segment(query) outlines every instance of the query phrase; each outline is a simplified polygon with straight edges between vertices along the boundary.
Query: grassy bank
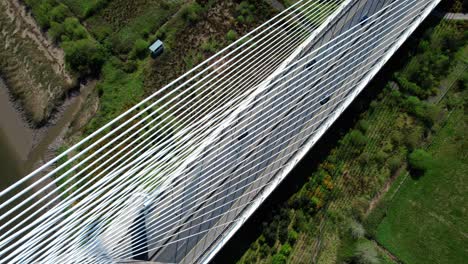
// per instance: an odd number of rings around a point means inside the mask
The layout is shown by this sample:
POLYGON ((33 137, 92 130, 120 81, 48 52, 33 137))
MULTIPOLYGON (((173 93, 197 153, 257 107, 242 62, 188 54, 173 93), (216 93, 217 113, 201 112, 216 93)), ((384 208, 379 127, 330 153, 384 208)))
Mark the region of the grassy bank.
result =
MULTIPOLYGON (((443 133, 439 130, 453 105, 464 105, 463 101, 453 99, 450 103, 438 105, 434 99, 445 89, 439 89, 440 85, 446 83, 446 77, 455 78, 450 73, 457 67, 467 41, 466 30, 467 23, 444 22, 437 27, 427 32, 421 41, 412 40, 414 48, 406 65, 391 78, 385 88, 361 115, 354 128, 344 135, 337 145, 312 174, 304 186, 283 204, 271 209, 269 214, 265 217, 261 235, 238 262, 243 263, 310 263, 315 260, 321 263, 393 263, 392 255, 372 240, 372 232, 368 226, 368 215, 383 188, 388 185, 404 171, 409 158, 416 156, 420 148, 432 139, 434 134, 443 133), (319 251, 318 258, 314 258, 319 251)), ((465 86, 468 77, 455 76, 461 87, 465 86)))
MULTIPOLYGON (((88 134, 102 126, 146 96, 155 92, 234 40, 240 35, 249 31, 273 15, 274 11, 265 2, 232 0, 219 2, 204 0, 193 1, 171 0, 140 0, 136 1, 118 0, 92 0, 80 1, 58 0, 25 0, 39 26, 50 35, 59 46, 63 48, 67 69, 81 79, 93 78, 98 80, 97 91, 91 94, 86 105, 95 105, 97 95, 100 104, 96 112, 89 112, 97 107, 84 108, 78 116, 95 117, 91 120, 80 120, 78 123, 87 125, 72 130, 88 134), (148 46, 157 39, 164 40, 165 50, 164 54, 155 60, 148 57, 148 46)), ((73 143, 80 138, 74 136, 73 143)))
POLYGON ((0 5, 0 23, 3 35, 0 39, 0 74, 4 79, 13 97, 18 100, 23 108, 26 115, 33 125, 39 126, 46 123, 56 105, 62 100, 67 90, 71 88, 72 84, 62 67, 48 46, 47 39, 40 35, 39 30, 30 25, 28 19, 27 15, 23 16, 19 15, 22 11, 11 2, 4 1, 0 5))

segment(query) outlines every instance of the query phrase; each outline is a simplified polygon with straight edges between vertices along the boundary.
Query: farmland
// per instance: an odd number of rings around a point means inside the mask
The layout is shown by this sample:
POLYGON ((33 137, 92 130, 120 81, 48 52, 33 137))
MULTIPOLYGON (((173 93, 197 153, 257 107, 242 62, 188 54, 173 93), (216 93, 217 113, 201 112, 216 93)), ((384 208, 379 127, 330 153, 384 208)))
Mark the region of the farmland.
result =
POLYGON ((468 78, 465 71, 458 70, 466 64, 466 23, 442 21, 438 26, 428 28, 421 39, 411 39, 405 63, 386 79, 387 84, 382 89, 382 80, 366 89, 381 91, 370 104, 357 101, 350 111, 361 112, 349 131, 339 138, 338 143, 312 168, 312 172, 297 192, 283 202, 269 208, 259 232, 259 236, 237 263, 310 263, 315 260, 319 263, 394 263, 400 259, 406 263, 428 263, 430 257, 440 259, 449 255, 454 257, 448 263, 459 263, 466 253, 462 253, 467 235, 459 232, 467 229, 460 226, 466 218, 466 210, 455 205, 465 203, 466 186, 460 183, 466 174, 466 155, 461 150, 466 148, 466 124, 459 121, 466 120, 465 111, 466 93, 468 78), (397 189, 405 172, 428 155, 422 148, 432 142, 429 152, 437 159, 438 154, 447 158, 436 161, 426 175, 409 179, 400 192, 401 197, 396 196, 395 205, 390 205, 387 217, 382 221, 385 211, 385 194, 397 189), (457 227, 447 232, 447 225, 431 229, 440 220, 457 227), (448 149, 440 148, 442 138, 453 143, 448 149), (450 122, 458 123, 462 128, 451 128, 450 122), (431 209, 424 214, 416 209, 418 203, 422 206, 418 210, 431 209), (449 153, 461 154, 464 158, 450 157, 449 153), (427 233, 433 237, 426 240, 422 236, 427 233), (438 239, 448 242, 443 246, 439 245, 438 239), (450 192, 454 201, 446 200, 450 192), (455 135, 450 140, 449 131, 455 135), (420 216, 425 216, 422 226, 420 216), (414 256, 423 255, 419 261, 414 256), (441 196, 434 195, 444 192, 441 196))
MULTIPOLYGON (((443 263, 463 263, 468 257, 467 249, 468 239, 466 232, 468 225, 466 220, 468 216, 467 200, 468 186, 466 180, 468 169, 468 159, 466 131, 467 120, 464 107, 457 107, 451 114, 443 128, 438 132, 428 150, 432 157, 426 172, 420 178, 406 177, 399 190, 394 195, 393 199, 387 203, 386 215, 378 226, 376 236, 378 241, 405 263, 426 263, 430 262, 443 263)), ((453 96, 463 96, 465 102, 468 99, 466 89, 463 94, 453 96)))

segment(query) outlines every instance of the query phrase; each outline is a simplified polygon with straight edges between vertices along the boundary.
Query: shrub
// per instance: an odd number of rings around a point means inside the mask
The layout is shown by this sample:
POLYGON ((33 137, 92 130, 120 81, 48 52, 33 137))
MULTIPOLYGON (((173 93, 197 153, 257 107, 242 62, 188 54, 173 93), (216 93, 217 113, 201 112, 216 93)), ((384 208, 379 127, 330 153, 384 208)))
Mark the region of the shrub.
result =
POLYGON ((279 253, 285 256, 289 256, 292 250, 291 246, 287 243, 283 245, 282 246, 279 252, 279 253))
POLYGON ((363 147, 365 144, 366 146, 367 138, 358 130, 352 130, 350 134, 349 135, 349 142, 354 146, 359 147, 363 147))
POLYGON ((287 262, 287 257, 280 253, 275 254, 272 258, 272 262, 270 263, 275 264, 286 264, 287 262))
POLYGON ((59 42, 61 40, 61 36, 65 33, 65 30, 63 24, 55 22, 51 22, 49 31, 48 32, 49 34, 55 42, 59 42))
POLYGON ((417 84, 410 81, 405 77, 400 74, 396 73, 398 74, 395 74, 395 79, 402 91, 408 94, 416 96, 423 99, 427 98, 428 94, 420 87, 417 84))
POLYGON ((142 39, 138 39, 135 43, 133 48, 131 52, 131 57, 138 58, 144 58, 146 55, 148 50, 149 44, 148 42, 142 39))
POLYGON ((361 223, 358 222, 353 220, 353 221, 350 222, 349 226, 349 230, 352 237, 357 240, 358 239, 364 237, 365 233, 365 230, 361 223))
POLYGON ((64 21, 69 15, 70 17, 70 12, 68 8, 68 7, 61 3, 60 4, 56 6, 51 10, 49 14, 50 18, 51 21, 60 23, 64 21))
POLYGON ((394 156, 390 158, 388 162, 390 171, 393 173, 397 171, 400 167, 402 163, 401 159, 399 157, 395 156, 394 156))
POLYGON ((253 15, 256 10, 255 6, 247 1, 242 1, 236 8, 237 17, 237 21, 240 23, 253 23, 255 19, 254 19, 253 15))
POLYGON ((92 32, 93 32, 94 36, 97 40, 102 42, 103 41, 108 37, 113 34, 112 28, 108 25, 99 25, 101 26, 96 26, 92 32))
POLYGON ((125 72, 128 73, 132 73, 136 71, 138 67, 138 65, 136 61, 132 60, 128 60, 122 65, 121 69, 125 72))
POLYGON ((33 14, 40 27, 44 29, 48 29, 50 26, 51 21, 50 20, 50 15, 49 15, 51 11, 56 4, 56 2, 52 0, 47 0, 40 2, 36 0, 26 0, 26 4, 30 7, 31 7, 32 11, 33 14))
POLYGON ((418 130, 416 129, 412 129, 405 137, 405 145, 409 148, 407 149, 412 150, 417 147, 418 144, 421 138, 422 133, 418 130))
POLYGON ((366 133, 369 128, 369 122, 365 120, 361 120, 358 125, 359 129, 362 133, 366 133))
MULTIPOLYGON (((262 244, 260 241, 261 245, 259 251, 261 257, 265 257, 269 255, 270 255, 271 248, 270 250, 270 248, 265 242, 264 240, 262 244)), ((261 242, 261 239, 260 240, 261 242)))
POLYGON ((407 112, 417 117, 422 117, 424 114, 424 110, 423 103, 417 97, 413 96, 409 96, 406 100, 404 104, 404 106, 407 112))
POLYGON ((374 157, 375 160, 377 164, 383 164, 386 159, 388 158, 388 154, 382 150, 378 150, 374 157))
POLYGON ((86 29, 82 26, 78 20, 79 19, 68 17, 70 18, 66 18, 63 24, 64 29, 64 33, 69 39, 70 40, 78 40, 83 39, 88 37, 86 29))
POLYGON ((433 104, 428 104, 426 103, 424 109, 425 107, 425 110, 423 116, 421 117, 423 121, 427 128, 431 128, 434 124, 440 112, 440 110, 438 106, 433 104))
POLYGON ((292 245, 294 245, 297 240, 298 236, 298 233, 294 230, 290 230, 288 234, 288 242, 292 245))
POLYGON ((236 31, 235 31, 231 29, 231 30, 228 31, 226 35, 226 40, 230 42, 232 42, 236 40, 238 36, 236 31))
POLYGON ((215 53, 217 50, 219 45, 215 39, 211 38, 209 39, 201 45, 202 50, 206 52, 215 53))
POLYGON ((75 41, 71 41, 63 43, 63 47, 65 52, 65 59, 68 66, 72 71, 77 72, 80 76, 99 75, 102 66, 105 60, 105 54, 104 50, 100 44, 96 42, 89 39, 83 39, 75 41))
POLYGON ((374 245, 369 241, 365 241, 367 242, 362 242, 357 245, 353 258, 355 263, 366 264, 375 264, 380 263, 378 256, 378 253, 374 245))
POLYGON ((420 175, 426 171, 430 166, 432 161, 432 157, 429 153, 422 149, 416 149, 409 155, 408 159, 409 165, 411 170, 416 173, 416 176, 420 175))
POLYGON ((193 23, 197 22, 200 18, 200 14, 201 14, 203 9, 202 8, 197 2, 193 2, 193 3, 185 5, 182 9, 181 11, 181 15, 184 20, 189 23, 193 23))
POLYGON ((126 39, 121 38, 120 35, 116 34, 112 34, 106 39, 105 44, 105 46, 112 50, 114 52, 118 54, 127 54, 132 50, 133 46, 134 43, 131 42, 126 39))

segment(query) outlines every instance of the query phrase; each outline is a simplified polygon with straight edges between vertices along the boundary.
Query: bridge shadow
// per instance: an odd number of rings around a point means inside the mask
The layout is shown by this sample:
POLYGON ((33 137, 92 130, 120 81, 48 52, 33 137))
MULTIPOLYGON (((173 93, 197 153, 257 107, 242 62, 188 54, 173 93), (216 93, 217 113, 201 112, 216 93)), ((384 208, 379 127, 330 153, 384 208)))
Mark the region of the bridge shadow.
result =
POLYGON ((361 114, 368 110, 371 102, 377 98, 384 88, 387 83, 392 80, 394 72, 403 68, 416 49, 420 39, 429 29, 440 23, 441 18, 433 15, 430 15, 397 51, 365 88, 356 98, 344 112, 297 165, 292 171, 247 221, 218 253, 212 261, 215 264, 236 263, 262 233, 263 229, 262 226, 264 222, 272 222, 275 212, 279 212, 282 205, 283 205, 308 182, 312 174, 338 144, 339 141, 349 130, 354 128, 359 120, 361 114))

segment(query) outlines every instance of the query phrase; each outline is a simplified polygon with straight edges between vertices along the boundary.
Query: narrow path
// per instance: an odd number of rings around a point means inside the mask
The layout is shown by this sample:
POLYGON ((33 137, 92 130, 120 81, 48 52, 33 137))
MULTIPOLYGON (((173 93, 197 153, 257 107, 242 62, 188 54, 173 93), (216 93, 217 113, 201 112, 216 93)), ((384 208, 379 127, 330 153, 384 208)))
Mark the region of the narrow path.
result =
POLYGON ((436 11, 435 10, 433 14, 438 17, 449 20, 468 20, 468 13, 444 13, 436 11))
POLYGON ((394 183, 400 173, 406 169, 406 164, 404 164, 399 168, 397 169, 387 181, 384 185, 384 186, 378 193, 370 202, 369 206, 364 216, 368 216, 370 213, 377 205, 383 197, 389 190, 390 188, 394 183))
POLYGON ((382 253, 386 255, 396 263, 403 263, 399 258, 386 249, 383 245, 379 244, 379 242, 373 239, 371 239, 371 240, 377 248, 382 253))

